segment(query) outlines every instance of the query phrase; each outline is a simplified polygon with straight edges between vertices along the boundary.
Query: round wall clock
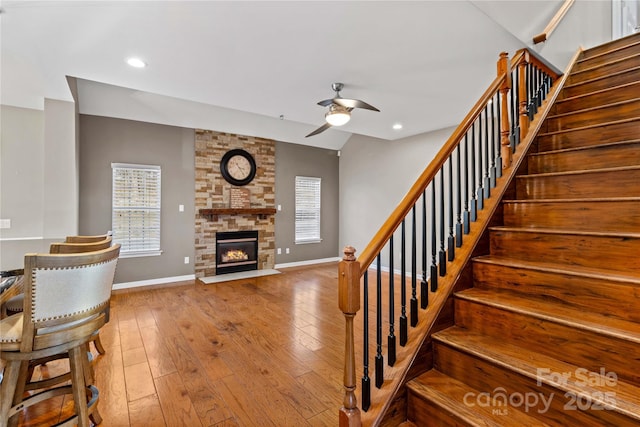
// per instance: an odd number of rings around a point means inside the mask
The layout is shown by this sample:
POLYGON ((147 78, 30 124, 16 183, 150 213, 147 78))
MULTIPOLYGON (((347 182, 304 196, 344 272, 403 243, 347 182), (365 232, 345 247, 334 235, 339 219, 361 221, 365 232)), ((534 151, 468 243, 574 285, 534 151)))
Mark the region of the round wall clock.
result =
POLYGON ((225 153, 220 162, 220 170, 222 175, 225 180, 233 185, 242 186, 249 184, 254 179, 256 172, 256 163, 252 155, 246 151, 241 149, 234 149, 225 153))

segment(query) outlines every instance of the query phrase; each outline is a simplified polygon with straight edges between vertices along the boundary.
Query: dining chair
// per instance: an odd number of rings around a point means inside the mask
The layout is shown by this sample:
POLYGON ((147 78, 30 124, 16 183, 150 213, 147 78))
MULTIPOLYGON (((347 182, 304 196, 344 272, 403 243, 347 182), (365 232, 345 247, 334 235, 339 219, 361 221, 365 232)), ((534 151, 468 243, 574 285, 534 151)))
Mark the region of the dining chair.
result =
MULTIPOLYGON (((102 240, 91 242, 87 242, 79 243, 73 242, 51 243, 49 252, 52 254, 69 254, 96 251, 108 248, 112 245, 112 240, 109 235, 94 237, 102 237, 102 240)), ((24 294, 22 290, 22 277, 18 275, 16 278, 15 289, 7 290, 6 296, 0 293, 0 318, 23 311, 24 301, 24 294)), ((92 340, 99 354, 105 354, 105 350, 98 333, 92 340)), ((22 270, 15 270, 16 275, 22 273, 22 270)), ((75 240, 75 237, 67 237, 67 239, 75 240)), ((85 236, 74 236, 77 237, 87 237, 85 236)))
POLYGON ((22 410, 54 396, 71 393, 74 401, 74 415, 60 425, 76 425, 83 427, 90 425, 90 419, 98 425, 101 421, 97 406, 99 392, 93 383, 93 369, 86 356, 88 344, 92 337, 106 323, 107 313, 120 246, 116 244, 104 250, 75 254, 26 254, 24 260, 23 288, 25 297, 23 312, 0 319, 0 358, 6 362, 4 376, 0 390, 0 427, 5 427, 10 423, 15 425, 22 410), (71 385, 64 383, 47 389, 41 393, 25 396, 24 390, 30 385, 29 372, 30 362, 65 353, 69 359, 71 385))

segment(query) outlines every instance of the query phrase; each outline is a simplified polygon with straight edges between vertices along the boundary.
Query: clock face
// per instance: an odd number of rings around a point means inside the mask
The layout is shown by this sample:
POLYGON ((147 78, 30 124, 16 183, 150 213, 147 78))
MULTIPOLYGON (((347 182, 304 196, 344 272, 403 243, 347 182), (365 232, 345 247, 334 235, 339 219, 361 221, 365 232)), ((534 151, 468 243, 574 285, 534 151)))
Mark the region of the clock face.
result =
POLYGON ((225 153, 220 162, 220 170, 222 175, 225 180, 233 185, 242 186, 249 184, 254 178, 256 174, 256 164, 254 159, 251 154, 244 150, 240 149, 233 149, 225 153))
POLYGON ((247 158, 241 155, 233 155, 229 160, 227 166, 228 173, 232 177, 237 180, 243 180, 247 178, 251 172, 251 165, 247 158))

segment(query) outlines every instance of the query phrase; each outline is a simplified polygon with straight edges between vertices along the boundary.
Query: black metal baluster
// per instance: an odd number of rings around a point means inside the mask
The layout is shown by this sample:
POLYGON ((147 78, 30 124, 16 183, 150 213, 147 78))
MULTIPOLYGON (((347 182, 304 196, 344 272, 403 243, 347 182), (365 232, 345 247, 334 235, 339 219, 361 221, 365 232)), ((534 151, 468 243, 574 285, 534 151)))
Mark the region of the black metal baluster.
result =
POLYGON ((431 184, 432 193, 431 204, 432 208, 431 231, 432 234, 431 239, 432 244, 431 247, 432 263, 430 269, 430 273, 431 291, 434 292, 438 289, 438 267, 436 263, 437 244, 436 221, 437 217, 436 206, 436 199, 435 190, 436 182, 435 177, 431 184))
POLYGON ((468 165, 469 161, 468 144, 468 130, 465 134, 464 143, 464 178, 463 193, 464 207, 463 218, 464 234, 469 234, 470 230, 470 221, 469 198, 468 190, 469 186, 469 169, 468 165))
POLYGON ((499 90, 496 94, 497 110, 497 131, 498 135, 496 145, 496 178, 500 178, 502 175, 502 168, 501 145, 502 136, 501 115, 501 95, 499 90))
POLYGON ((542 93, 543 89, 542 70, 538 68, 536 68, 536 86, 537 107, 539 107, 542 105, 543 97, 542 93))
POLYGON ((394 366, 396 359, 396 338, 394 328, 395 323, 394 318, 395 293, 394 282, 394 236, 391 234, 389 242, 389 333, 387 343, 388 358, 387 362, 389 366, 394 366))
POLYGON ((457 219, 455 235, 456 235, 456 246, 461 248, 463 241, 463 234, 462 211, 462 186, 461 155, 461 146, 462 142, 460 142, 456 148, 457 156, 456 155, 457 163, 457 187, 456 191, 457 201, 457 219))
POLYGON ((516 145, 516 139, 520 139, 520 125, 519 116, 520 104, 518 100, 519 95, 518 92, 518 85, 521 83, 518 79, 519 67, 516 67, 511 73, 511 91, 509 94, 509 111, 511 114, 511 127, 510 125, 511 132, 509 135, 509 141, 512 151, 516 145))
MULTIPOLYGON (((477 198, 477 210, 484 210, 484 201, 483 176, 483 151, 482 132, 483 126, 482 113, 480 113, 476 122, 478 125, 478 177, 477 198)), ((475 140, 474 145, 475 147, 475 140)))
POLYGON ((370 389, 371 383, 368 371, 369 363, 369 328, 368 319, 369 307, 368 271, 365 271, 364 275, 363 296, 363 307, 364 311, 363 322, 363 376, 361 380, 361 394, 362 408, 365 412, 369 409, 371 400, 371 393, 370 389))
POLYGON ((377 269, 376 292, 376 345, 375 368, 375 384, 377 388, 381 387, 384 381, 382 346, 382 279, 381 254, 379 253, 377 257, 377 269))
POLYGON ((476 186, 476 171, 475 150, 476 152, 475 143, 475 121, 471 128, 471 147, 470 152, 471 156, 470 160, 471 166, 471 173, 470 171, 471 181, 470 191, 471 195, 470 206, 471 211, 470 218, 474 223, 477 219, 477 209, 478 209, 475 190, 476 186))
POLYGON ((405 219, 403 219, 401 225, 401 296, 401 306, 400 327, 400 346, 406 346, 408 335, 408 329, 406 311, 406 253, 405 244, 406 246, 405 237, 405 219))
POLYGON ((444 209, 445 209, 444 182, 444 163, 441 167, 440 172, 440 219, 439 223, 440 227, 440 240, 439 263, 439 274, 442 278, 446 275, 447 267, 447 257, 445 249, 445 219, 446 217, 444 209))
POLYGON ((490 195, 491 184, 490 179, 489 154, 489 147, 490 143, 489 134, 489 124, 488 105, 486 105, 484 111, 485 122, 484 133, 484 167, 483 165, 484 175, 483 185, 484 193, 484 199, 488 199, 490 195))
POLYGON ((416 291, 417 285, 417 269, 416 262, 417 264, 416 243, 416 206, 414 205, 412 209, 412 245, 411 250, 412 262, 411 281, 412 293, 412 297, 410 301, 410 310, 411 326, 414 327, 418 324, 418 303, 416 291))
POLYGON ((447 253, 447 258, 451 263, 455 258, 455 246, 454 227, 453 210, 454 212, 453 199, 454 184, 453 181, 453 167, 452 154, 450 154, 448 159, 449 169, 449 175, 448 179, 449 187, 448 196, 449 204, 449 231, 447 253))
POLYGON ((526 71, 527 69, 526 78, 526 83, 528 99, 527 100, 529 120, 532 121, 537 111, 537 109, 534 95, 533 68, 532 64, 527 64, 526 71))
POLYGON ((490 157, 491 161, 490 174, 490 180, 491 188, 495 188, 497 175, 496 166, 495 159, 496 161, 496 133, 495 122, 496 118, 495 115, 495 111, 496 95, 492 99, 490 111, 491 111, 491 152, 490 157))
POLYGON ((421 298, 420 297, 421 304, 421 308, 424 309, 428 307, 429 301, 429 296, 428 292, 426 270, 427 272, 427 254, 426 256, 427 248, 427 221, 426 198, 426 189, 422 196, 422 265, 422 276, 420 292, 421 298))

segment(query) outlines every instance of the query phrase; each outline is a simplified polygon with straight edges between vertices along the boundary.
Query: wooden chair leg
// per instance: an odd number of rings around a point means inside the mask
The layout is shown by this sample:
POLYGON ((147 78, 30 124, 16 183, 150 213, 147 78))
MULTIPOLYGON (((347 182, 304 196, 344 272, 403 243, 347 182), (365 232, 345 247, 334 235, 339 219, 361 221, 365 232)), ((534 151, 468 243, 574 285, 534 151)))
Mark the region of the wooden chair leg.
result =
POLYGON ((87 356, 84 345, 72 348, 69 352, 69 358, 72 381, 72 386, 75 409, 76 414, 78 417, 78 427, 90 427, 90 423, 88 413, 86 391, 85 377, 84 368, 85 364, 84 360, 87 356))
POLYGON ((3 379, 0 389, 0 427, 7 427, 9 420, 9 412, 13 405, 13 400, 19 376, 21 361, 8 361, 5 367, 3 379))
POLYGON ((104 355, 106 352, 101 342, 100 336, 98 332, 94 337, 93 340, 95 347, 99 354, 104 355))

